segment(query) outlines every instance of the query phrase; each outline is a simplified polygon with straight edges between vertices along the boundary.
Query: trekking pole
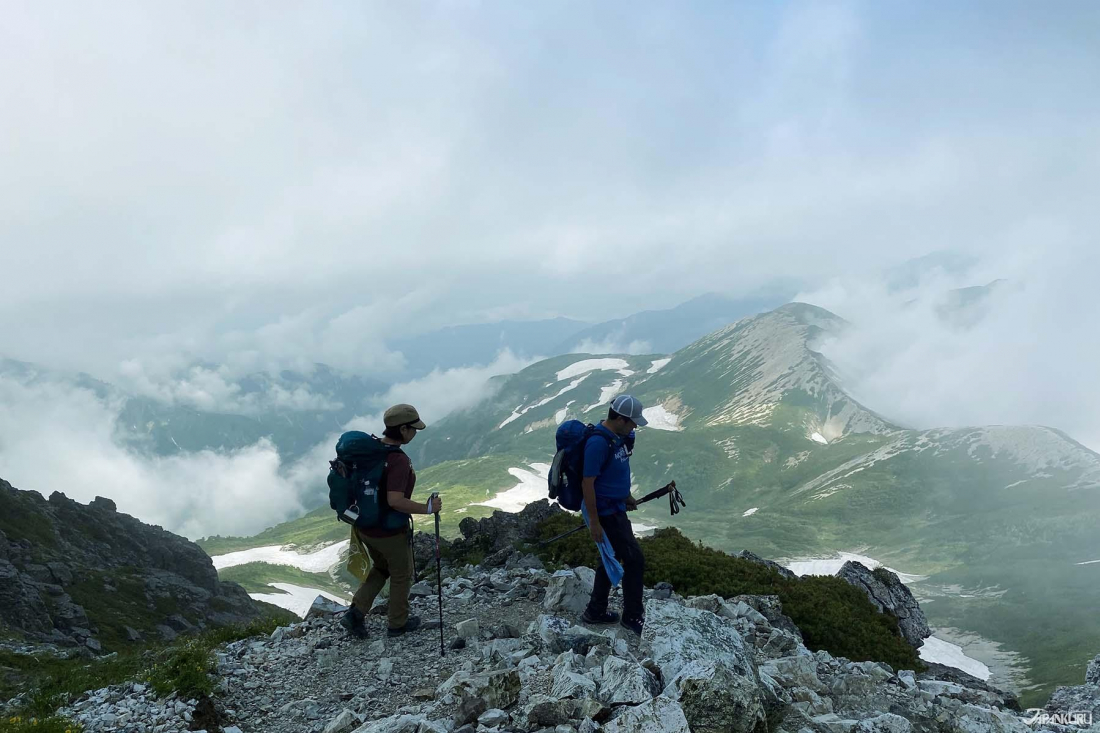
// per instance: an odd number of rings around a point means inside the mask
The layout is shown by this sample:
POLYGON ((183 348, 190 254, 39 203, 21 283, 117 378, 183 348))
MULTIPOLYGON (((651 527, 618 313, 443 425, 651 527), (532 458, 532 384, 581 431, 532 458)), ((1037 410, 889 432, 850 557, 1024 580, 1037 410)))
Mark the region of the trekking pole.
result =
MULTIPOLYGON (((441 572, 440 537, 440 520, 439 511, 434 511, 435 537, 435 554, 437 569, 437 595, 440 631, 440 649, 441 657, 445 657, 444 642, 443 617, 441 582, 442 577, 441 572)), ((438 493, 433 493, 429 499, 429 506, 434 507, 438 493)))
MULTIPOLYGON (((654 491, 637 500, 635 504, 639 505, 666 495, 670 495, 670 511, 673 516, 680 512, 680 506, 687 506, 676 485, 674 480, 664 487, 654 491)), ((587 525, 583 524, 575 528, 538 543, 538 547, 544 546, 585 529, 587 525)))

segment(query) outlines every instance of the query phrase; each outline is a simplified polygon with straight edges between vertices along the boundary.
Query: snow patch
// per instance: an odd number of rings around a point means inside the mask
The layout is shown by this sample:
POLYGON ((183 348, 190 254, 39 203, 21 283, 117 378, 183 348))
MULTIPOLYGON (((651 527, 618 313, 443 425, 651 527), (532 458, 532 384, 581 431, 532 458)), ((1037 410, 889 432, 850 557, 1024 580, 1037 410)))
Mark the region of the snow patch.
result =
POLYGON ((623 383, 622 379, 617 379, 612 384, 602 388, 601 394, 596 403, 587 407, 584 412, 603 406, 608 406, 613 398, 618 395, 621 391, 623 383))
POLYGON ((635 536, 640 536, 645 533, 650 532, 658 528, 654 525, 649 525, 642 523, 631 522, 632 531, 635 536))
POLYGON ((486 506, 507 512, 514 513, 521 511, 527 504, 546 498, 547 494, 547 477, 551 465, 542 463, 531 463, 528 469, 518 468, 509 468, 507 472, 519 481, 517 485, 510 489, 498 493, 492 498, 484 502, 475 503, 478 506, 486 506))
POLYGON ((818 432, 813 432, 810 437, 812 440, 817 442, 821 444, 828 445, 828 440, 818 432))
POLYGON ((621 376, 628 377, 635 373, 629 369, 629 363, 623 359, 611 358, 581 360, 575 363, 557 373, 557 382, 593 371, 602 370, 618 371, 621 376))
POLYGON ((927 576, 908 574, 886 566, 872 558, 853 553, 841 552, 837 556, 826 558, 807 558, 794 560, 782 563, 789 569, 797 575, 835 575, 847 561, 857 561, 872 570, 881 566, 898 575, 901 582, 907 585, 925 580, 927 576))
POLYGON ((660 359, 653 361, 650 367, 646 372, 648 374, 654 374, 656 373, 665 366, 671 361, 671 357, 668 358, 660 359))
POLYGON ((744 512, 742 516, 745 517, 751 516, 757 512, 759 508, 750 508, 744 512))
POLYGON ((926 662, 937 663, 953 667, 961 670, 982 680, 988 680, 991 674, 990 669, 983 663, 966 655, 960 646, 931 636, 925 639, 919 650, 919 656, 926 662))
POLYGON ((529 406, 525 407, 518 406, 514 409, 512 414, 507 418, 498 426, 498 430, 502 428, 531 410, 545 405, 562 395, 574 389, 584 381, 588 375, 586 374, 576 379, 553 395, 529 406))
POLYGON ((284 583, 271 583, 267 585, 283 592, 277 593, 249 593, 250 597, 255 600, 270 603, 290 611, 303 619, 318 595, 339 603, 348 604, 351 600, 318 589, 305 587, 284 583))
POLYGON ((253 562, 261 562, 274 565, 291 566, 306 572, 326 572, 339 563, 345 550, 350 543, 347 539, 329 545, 312 553, 303 554, 279 545, 266 546, 228 553, 212 557, 215 568, 219 570, 253 562))
POLYGON ((684 429, 679 425, 680 416, 667 410, 662 404, 657 406, 643 409, 643 415, 648 422, 647 427, 659 430, 674 431, 680 431, 684 429))
POLYGON ((519 409, 523 406, 521 405, 515 408, 510 416, 503 421, 498 427, 497 430, 501 429, 512 422, 520 417, 524 413, 519 409))

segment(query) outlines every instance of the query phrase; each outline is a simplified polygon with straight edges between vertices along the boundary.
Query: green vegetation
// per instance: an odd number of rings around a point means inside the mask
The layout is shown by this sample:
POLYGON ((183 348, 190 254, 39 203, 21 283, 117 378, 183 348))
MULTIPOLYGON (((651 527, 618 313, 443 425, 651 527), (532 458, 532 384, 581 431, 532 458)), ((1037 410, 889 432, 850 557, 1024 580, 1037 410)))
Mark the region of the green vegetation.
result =
POLYGON ((278 582, 319 589, 347 596, 350 587, 335 579, 328 573, 311 573, 292 567, 258 562, 254 562, 223 569, 219 573, 219 578, 224 581, 238 583, 251 593, 278 593, 278 590, 269 584, 278 582))
MULTIPOLYGON (((481 518, 491 515, 493 508, 474 505, 516 485, 517 480, 508 473, 508 469, 525 465, 523 457, 496 455, 435 465, 418 471, 414 499, 424 502, 432 492, 439 492, 445 505, 441 515, 441 533, 449 538, 459 536, 458 524, 466 517, 481 518)), ((311 548, 349 539, 350 526, 337 520, 333 511, 327 505, 312 511, 300 518, 277 525, 251 537, 226 537, 214 536, 197 540, 197 544, 211 556, 264 546, 291 545, 301 548, 311 548)), ((434 531, 434 527, 427 527, 432 521, 430 517, 413 517, 417 530, 434 531)))
MULTIPOLYGON (((689 504, 673 521, 660 501, 643 506, 634 520, 663 527, 673 522, 688 538, 731 553, 745 548, 767 558, 790 559, 854 550, 906 572, 930 576, 912 587, 918 597, 935 597, 923 607, 930 623, 977 634, 1027 658, 1030 677, 1040 683, 1032 701, 1059 684, 1080 684, 1084 664, 1100 649, 1100 614, 1088 613, 1100 603, 1099 565, 1077 566, 1078 562, 1098 559, 1095 528, 1100 521, 1093 453, 1056 432, 1036 427, 891 431, 885 435, 850 431, 891 427, 845 395, 832 370, 811 345, 815 336, 844 327, 841 321, 821 309, 793 303, 758 319, 747 319, 684 348, 656 375, 646 374, 653 356, 623 356, 633 373, 624 387, 648 405, 662 404, 681 417, 682 431, 641 430, 631 464, 641 494, 675 479, 689 504), (815 430, 830 439, 825 445, 810 438, 815 430), (971 592, 993 588, 996 597, 971 592)), ((615 371, 595 371, 566 393, 556 373, 590 356, 579 354, 555 357, 493 381, 494 395, 470 409, 450 414, 409 446, 424 489, 438 488, 445 499, 443 531, 453 536, 462 517, 487 515, 488 509, 469 505, 514 484, 506 469, 551 460, 557 412, 592 422, 602 417, 601 391, 622 377, 615 371), (525 414, 500 427, 517 410, 525 414)))
MULTIPOLYGON (((895 617, 878 612, 862 592, 841 579, 830 577, 813 577, 789 580, 769 568, 692 542, 674 528, 667 528, 639 540, 646 559, 645 583, 650 586, 663 581, 671 583, 678 592, 685 595, 717 594, 727 599, 742 594, 779 596, 785 612, 799 627, 810 650, 823 649, 834 655, 856 661, 871 660, 885 662, 896 669, 924 669, 917 653, 900 635, 895 617)), ((550 564, 595 567, 599 561, 594 545, 583 530, 540 549, 540 555, 550 564)), ((540 538, 544 541, 577 525, 577 518, 571 515, 557 515, 540 525, 540 538)))
POLYGON ((43 500, 39 496, 9 491, 0 491, 0 530, 11 540, 27 539, 36 546, 55 547, 57 542, 52 521, 35 504, 43 500))
POLYGON ((13 715, 0 720, 0 733, 80 733, 84 729, 79 724, 66 718, 51 715, 44 717, 13 715))
MULTIPOLYGON (((150 605, 143 577, 134 568, 122 568, 106 571, 88 572, 75 583, 65 588, 76 604, 83 606, 89 618, 94 619, 99 631, 97 637, 108 651, 119 651, 132 646, 125 628, 130 627, 146 635, 154 633, 156 625, 162 623, 164 618, 177 613, 187 617, 176 598, 171 595, 155 597, 150 605)), ((198 619, 188 618, 193 622, 198 619)))
POLYGON ((170 645, 160 644, 129 648, 113 656, 91 660, 80 657, 64 658, 48 655, 23 655, 0 650, 0 699, 7 700, 22 692, 29 693, 21 709, 0 720, 0 733, 13 733, 27 731, 78 732, 80 727, 54 715, 57 710, 85 692, 133 680, 145 681, 160 696, 175 692, 185 699, 209 695, 212 689, 207 674, 213 671, 213 650, 222 644, 255 636, 270 635, 275 628, 288 622, 286 613, 259 619, 247 625, 229 626, 211 630, 170 645))
POLYGON ((348 526, 335 519, 334 513, 327 505, 312 511, 300 518, 277 525, 251 537, 226 537, 214 536, 197 540, 196 543, 211 556, 263 546, 292 544, 303 548, 348 539, 348 526))

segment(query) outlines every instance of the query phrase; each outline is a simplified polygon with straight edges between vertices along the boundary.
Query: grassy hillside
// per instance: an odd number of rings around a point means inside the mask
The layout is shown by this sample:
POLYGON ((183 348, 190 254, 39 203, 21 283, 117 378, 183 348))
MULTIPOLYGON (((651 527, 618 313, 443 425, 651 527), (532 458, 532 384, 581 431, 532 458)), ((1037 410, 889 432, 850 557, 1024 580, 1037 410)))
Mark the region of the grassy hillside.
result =
MULTIPOLYGON (((913 588, 927 603, 931 622, 979 634, 1027 657, 1039 686, 1028 699, 1033 701, 1057 684, 1079 683, 1082 664, 1100 650, 1100 617, 1088 611, 1100 606, 1100 564, 1077 565, 1100 557, 1100 457, 1058 431, 1041 427, 995 427, 917 431, 900 429, 846 395, 831 366, 815 349, 820 341, 849 327, 824 309, 791 303, 775 311, 726 326, 668 357, 566 355, 539 362, 516 374, 495 380, 494 396, 433 426, 410 448, 420 472, 418 491, 439 490, 445 499, 444 530, 453 535, 462 517, 487 515, 488 509, 471 505, 517 483, 507 469, 551 460, 556 426, 564 418, 599 421, 612 394, 628 391, 665 416, 664 429, 641 428, 631 463, 639 496, 675 478, 689 505, 673 522, 660 501, 646 505, 634 520, 661 527, 674 523, 686 536, 722 550, 750 550, 778 560, 853 549, 907 572, 930 576, 913 588)), ((323 536, 311 516, 246 541, 247 546, 286 541, 305 546, 323 536)))

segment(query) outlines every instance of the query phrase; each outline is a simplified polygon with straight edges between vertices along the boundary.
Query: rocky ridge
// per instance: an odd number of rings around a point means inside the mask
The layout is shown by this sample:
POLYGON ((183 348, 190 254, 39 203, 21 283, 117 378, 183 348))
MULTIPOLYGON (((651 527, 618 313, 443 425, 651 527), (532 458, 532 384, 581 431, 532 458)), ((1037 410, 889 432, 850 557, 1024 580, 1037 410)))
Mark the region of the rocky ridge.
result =
MULTIPOLYGON (((585 567, 548 572, 535 557, 512 552, 502 567, 468 566, 448 570, 443 584, 445 656, 440 656, 440 634, 435 628, 391 639, 385 635, 384 603, 368 617, 368 639, 351 639, 339 625, 340 605, 318 598, 305 621, 276 629, 270 638, 234 642, 217 651, 215 719, 230 733, 499 733, 687 732, 788 733, 1018 733, 1040 730, 1062 733, 1084 729, 1053 723, 1033 726, 1012 697, 956 670, 899 671, 877 662, 856 662, 809 650, 774 596, 681 597, 667 587, 646 590, 647 623, 641 638, 619 627, 589 627, 578 624, 577 613, 586 600, 594 573, 585 567)), ((90 693, 65 711, 89 731, 179 731, 198 728, 193 716, 178 712, 172 720, 146 725, 133 719, 134 708, 152 712, 142 690, 126 685, 90 693)), ((1060 698, 1070 705, 1090 705, 1100 717, 1100 657, 1089 668, 1086 685, 1055 696, 1047 712, 1057 713, 1060 698)), ((413 611, 427 620, 437 617, 434 583, 420 582, 413 589, 413 611)), ((170 700, 155 712, 187 707, 170 700)))
POLYGON ((81 647, 95 654, 115 643, 175 639, 175 635, 207 627, 246 622, 261 615, 257 605, 239 585, 219 581, 211 560, 195 543, 117 511, 113 501, 100 497, 84 506, 55 491, 47 500, 36 492, 19 490, 0 479, 0 629, 32 641, 71 648, 81 647))

